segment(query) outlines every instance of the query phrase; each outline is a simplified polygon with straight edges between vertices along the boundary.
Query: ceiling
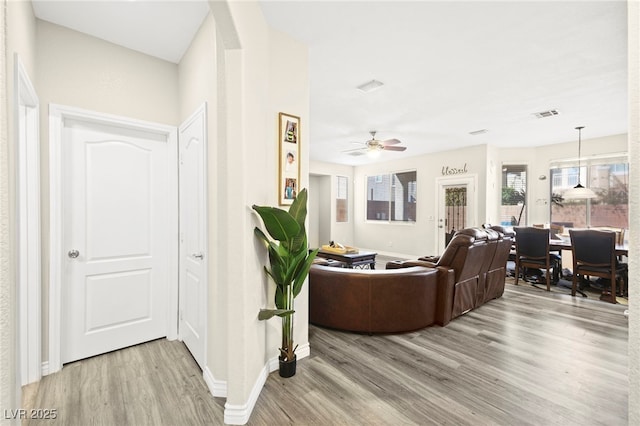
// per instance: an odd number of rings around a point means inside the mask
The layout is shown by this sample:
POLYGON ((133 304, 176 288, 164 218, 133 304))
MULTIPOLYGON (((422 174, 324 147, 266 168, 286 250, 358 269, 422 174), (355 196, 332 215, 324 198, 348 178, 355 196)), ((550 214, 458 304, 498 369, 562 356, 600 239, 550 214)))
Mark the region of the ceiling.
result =
MULTIPOLYGON (((269 24, 309 46, 310 114, 308 124, 311 160, 354 165, 383 161, 482 144, 504 147, 531 147, 577 140, 576 126, 584 126, 583 139, 627 133, 627 22, 625 1, 465 1, 266 1, 259 2, 269 24), (399 138, 408 149, 403 152, 384 152, 375 160, 367 156, 352 156, 342 151, 358 148, 354 143, 369 140, 369 130, 378 130, 377 139, 399 138), (385 85, 366 94, 355 87, 374 79, 385 85), (557 115, 538 119, 534 113, 556 109, 557 115), (475 136, 469 132, 487 130, 475 136)), ((165 1, 91 2, 41 0, 32 2, 37 17, 173 62, 178 62, 209 8, 205 1, 165 1)))

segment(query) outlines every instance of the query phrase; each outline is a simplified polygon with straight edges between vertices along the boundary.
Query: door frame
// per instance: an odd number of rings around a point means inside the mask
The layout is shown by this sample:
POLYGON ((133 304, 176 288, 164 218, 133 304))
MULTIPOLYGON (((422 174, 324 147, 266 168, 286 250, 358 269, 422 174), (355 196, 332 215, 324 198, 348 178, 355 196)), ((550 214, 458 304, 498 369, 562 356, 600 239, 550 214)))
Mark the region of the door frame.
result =
POLYGON ((442 253, 444 249, 444 238, 439 231, 439 223, 444 207, 442 204, 443 200, 443 190, 445 186, 460 185, 467 185, 469 196, 468 212, 467 213, 470 225, 477 223, 478 209, 478 178, 477 174, 467 174, 469 175, 437 177, 435 182, 437 199, 437 212, 436 210, 437 219, 435 222, 435 246, 434 248, 436 253, 442 253))
MULTIPOLYGON (((178 130, 179 136, 182 129, 187 127, 196 120, 203 116, 203 160, 204 164, 202 188, 204 217, 203 218, 204 250, 204 260, 202 264, 202 277, 204 284, 204 294, 200 303, 204 303, 204 317, 203 321, 204 327, 203 333, 204 349, 203 358, 201 367, 203 372, 207 366, 208 346, 208 328, 209 272, 209 237, 208 172, 208 155, 209 151, 208 142, 208 108, 206 100, 181 124, 178 130)), ((179 269, 178 274, 179 295, 181 295, 185 284, 181 279, 181 272, 182 252, 183 248, 181 231, 184 227, 184 218, 179 214, 179 226, 180 238, 178 262, 179 269)), ((183 341, 183 331, 181 325, 182 321, 178 321, 178 339, 183 341)), ((178 299, 178 308, 180 317, 183 314, 182 309, 182 301, 178 299)), ((178 182, 178 191, 179 197, 182 190, 182 181, 178 182)), ((182 167, 179 160, 178 165, 178 176, 180 176, 180 167, 182 167)))
POLYGON ((14 53, 15 96, 14 115, 16 133, 18 184, 17 212, 18 224, 18 289, 19 333, 18 356, 20 363, 20 381, 21 385, 38 381, 42 375, 41 346, 41 284, 41 236, 40 213, 40 171, 39 100, 28 74, 18 54, 14 53), (25 117, 22 116, 21 108, 24 107, 26 112, 25 117))
POLYGON ((169 279, 167 303, 167 339, 172 340, 177 339, 178 329, 178 187, 177 154, 177 127, 171 126, 55 104, 49 104, 49 129, 50 207, 50 230, 49 309, 49 357, 47 375, 62 369, 61 357, 62 309, 62 279, 64 274, 63 219, 62 215, 63 209, 62 149, 64 122, 69 119, 91 123, 123 127, 129 129, 159 134, 166 139, 168 146, 168 166, 169 184, 168 191, 171 208, 169 212, 169 279))

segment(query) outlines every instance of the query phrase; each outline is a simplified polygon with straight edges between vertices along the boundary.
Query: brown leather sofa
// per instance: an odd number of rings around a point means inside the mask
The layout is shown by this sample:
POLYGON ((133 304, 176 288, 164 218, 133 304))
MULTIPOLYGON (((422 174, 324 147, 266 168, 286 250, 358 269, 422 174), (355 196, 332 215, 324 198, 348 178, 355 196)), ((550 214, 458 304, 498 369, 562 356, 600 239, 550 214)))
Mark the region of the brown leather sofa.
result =
POLYGON ((442 272, 435 268, 413 267, 391 270, 362 270, 313 265, 309 274, 309 320, 313 324, 336 329, 368 333, 387 333, 411 331, 423 328, 435 323, 442 325, 442 318, 437 319, 438 278, 442 272))
POLYGON ((512 229, 508 230, 500 226, 493 226, 490 228, 498 234, 497 245, 496 250, 488 270, 485 281, 484 297, 482 303, 478 303, 478 305, 493 299, 501 297, 504 292, 506 273, 506 265, 515 242, 515 234, 512 229))
POLYGON ((434 258, 424 257, 414 261, 391 262, 387 263, 387 269, 393 269, 418 266, 438 268, 442 278, 438 283, 438 302, 439 320, 441 325, 445 325, 453 319, 503 294, 507 260, 512 243, 512 237, 497 227, 493 229, 469 228, 458 231, 449 243, 441 256, 434 258))

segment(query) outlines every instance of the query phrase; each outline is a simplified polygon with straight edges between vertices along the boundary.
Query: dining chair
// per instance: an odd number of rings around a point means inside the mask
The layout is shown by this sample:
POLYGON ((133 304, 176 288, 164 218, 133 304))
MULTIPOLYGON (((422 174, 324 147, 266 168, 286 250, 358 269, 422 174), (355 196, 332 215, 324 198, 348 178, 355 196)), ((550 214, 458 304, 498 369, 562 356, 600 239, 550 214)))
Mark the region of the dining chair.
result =
POLYGON ((608 279, 611 286, 610 291, 603 291, 602 300, 606 300, 612 303, 616 303, 616 286, 618 279, 623 282, 621 289, 625 289, 628 276, 626 265, 618 262, 615 251, 616 233, 612 231, 588 230, 569 230, 573 254, 573 269, 572 296, 575 296, 579 277, 588 279, 593 276, 608 279))
POLYGON ((516 265, 515 283, 517 286, 522 267, 522 276, 526 283, 526 268, 535 268, 545 270, 546 283, 547 291, 550 291, 550 286, 551 282, 550 271, 552 267, 551 255, 549 251, 549 247, 550 233, 549 229, 533 227, 514 227, 516 244, 516 257, 515 261, 516 265))

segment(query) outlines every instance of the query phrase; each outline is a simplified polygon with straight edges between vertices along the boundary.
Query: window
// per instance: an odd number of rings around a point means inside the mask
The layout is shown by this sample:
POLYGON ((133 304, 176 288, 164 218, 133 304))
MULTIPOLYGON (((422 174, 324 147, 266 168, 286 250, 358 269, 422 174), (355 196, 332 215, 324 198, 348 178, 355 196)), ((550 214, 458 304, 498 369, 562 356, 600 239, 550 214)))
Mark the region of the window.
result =
POLYGON ((502 225, 525 226, 527 214, 526 205, 527 171, 526 165, 504 165, 502 172, 502 190, 500 214, 500 222, 502 225))
POLYGON ((337 176, 336 183, 337 184, 336 191, 336 222, 348 222, 348 181, 347 177, 337 176))
POLYGON ((415 222, 416 218, 417 192, 417 171, 408 171, 367 177, 367 220, 394 222, 415 222))
POLYGON ((551 222, 557 222, 569 227, 583 228, 588 227, 610 227, 628 229, 628 212, 629 170, 628 162, 626 157, 617 157, 614 158, 589 159, 580 171, 583 185, 592 189, 596 194, 597 198, 586 200, 582 199, 570 200, 565 200, 562 196, 564 192, 578 183, 579 178, 577 165, 557 163, 551 165, 551 222))

